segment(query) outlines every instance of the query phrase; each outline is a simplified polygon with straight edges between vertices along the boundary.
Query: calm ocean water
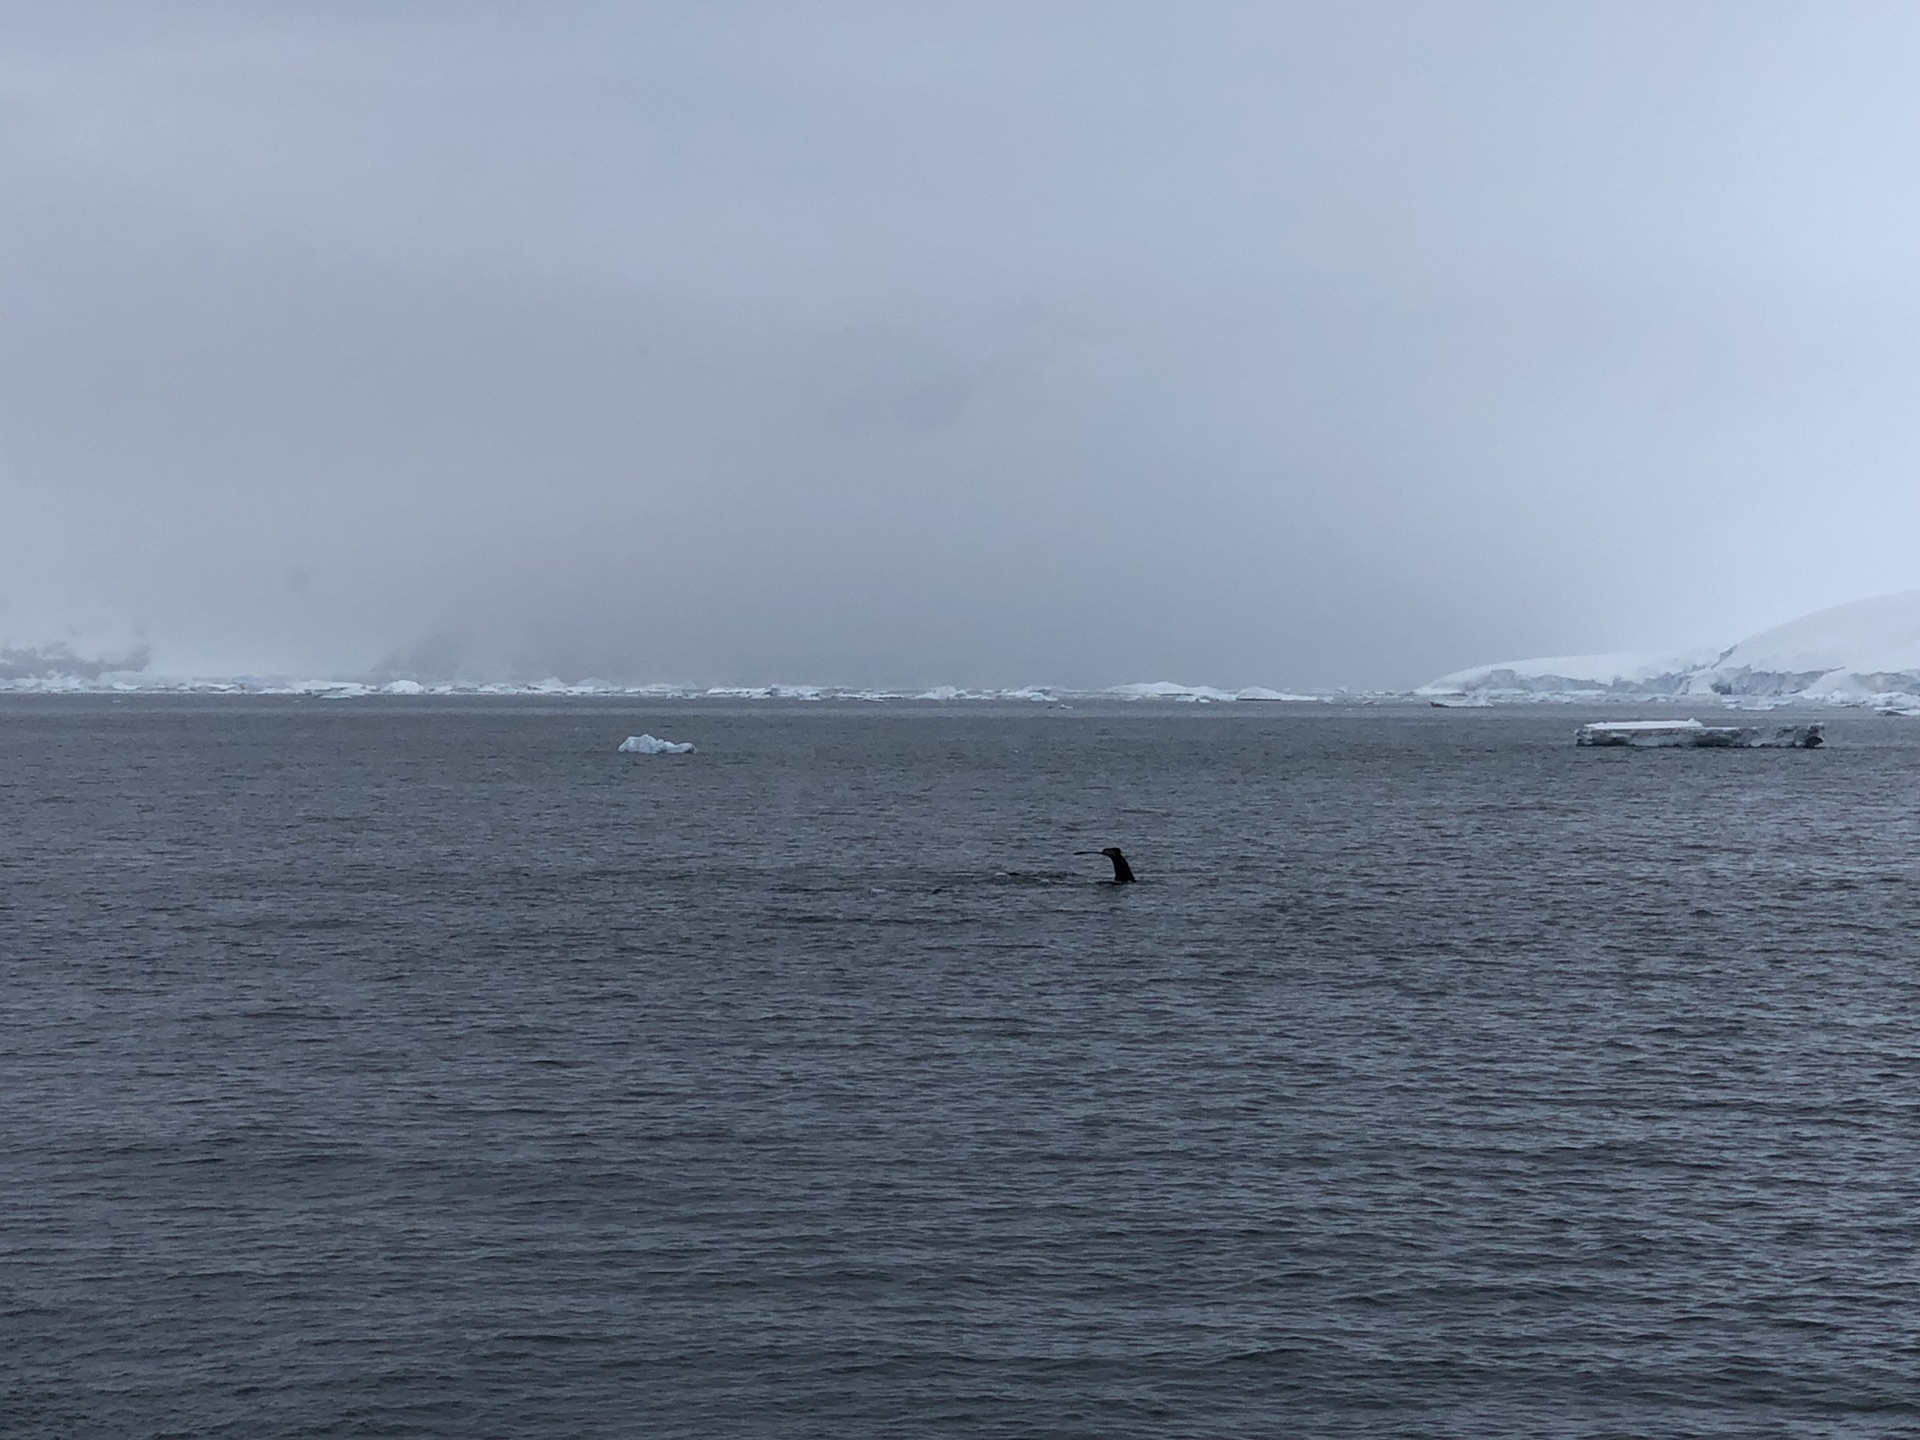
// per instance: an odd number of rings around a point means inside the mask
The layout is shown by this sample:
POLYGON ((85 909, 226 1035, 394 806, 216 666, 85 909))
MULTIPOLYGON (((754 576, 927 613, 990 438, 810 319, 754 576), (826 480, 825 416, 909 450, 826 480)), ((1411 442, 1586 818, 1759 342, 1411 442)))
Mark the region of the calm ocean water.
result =
POLYGON ((0 1425, 5 1437, 1896 1435, 1920 1429, 1920 727, 1846 714, 1823 752, 1576 751, 1573 711, 1090 708, 15 698, 0 702, 0 1425), (1116 889, 1080 850, 1122 844, 1143 883, 1116 889), (697 743, 689 758, 615 755, 639 731, 697 743))

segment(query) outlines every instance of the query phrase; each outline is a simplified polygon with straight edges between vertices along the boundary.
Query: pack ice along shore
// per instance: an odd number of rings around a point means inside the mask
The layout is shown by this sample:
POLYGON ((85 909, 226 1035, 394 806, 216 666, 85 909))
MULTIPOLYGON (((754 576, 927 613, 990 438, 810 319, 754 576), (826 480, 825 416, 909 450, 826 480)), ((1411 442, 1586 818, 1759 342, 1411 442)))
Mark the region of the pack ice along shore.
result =
POLYGON ((1861 600, 1817 612, 1758 633, 1728 647, 1665 655, 1622 654, 1562 656, 1498 662, 1457 671, 1430 682, 1416 693, 1441 702, 1716 698, 1764 704, 1795 701, 1878 705, 1892 710, 1920 706, 1920 589, 1861 600))
POLYGON ((1736 726, 1706 725, 1696 719, 1677 720, 1600 722, 1580 726, 1575 735, 1576 746, 1628 746, 1658 748, 1820 748, 1824 743, 1822 723, 1736 726))

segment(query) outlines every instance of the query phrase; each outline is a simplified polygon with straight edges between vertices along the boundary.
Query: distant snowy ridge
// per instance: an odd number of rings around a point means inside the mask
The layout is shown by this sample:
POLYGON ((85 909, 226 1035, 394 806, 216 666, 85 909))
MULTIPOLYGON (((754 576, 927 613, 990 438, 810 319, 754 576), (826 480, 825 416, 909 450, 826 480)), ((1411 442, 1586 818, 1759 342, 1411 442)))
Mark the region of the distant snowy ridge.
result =
POLYGON ((1165 681, 1116 686, 1104 691, 1092 692, 1094 696, 1138 700, 1153 699, 1208 703, 1241 701, 1280 702, 1323 701, 1331 697, 1324 693, 1294 693, 1277 691, 1261 687, 1250 687, 1234 691, 1227 691, 1205 686, 1187 686, 1165 681))
POLYGON ((1758 633, 1731 646, 1676 655, 1607 655, 1550 657, 1482 665, 1440 677, 1415 692, 1432 698, 1463 697, 1514 700, 1658 699, 1720 696, 1737 703, 1761 704, 1794 701, 1905 706, 1920 700, 1920 589, 1863 599, 1822 610, 1758 633))
POLYGON ((1414 693, 1430 697, 1471 696, 1532 697, 1614 695, 1630 698, 1686 694, 1694 676, 1711 667, 1723 652, 1717 648, 1674 654, 1626 653, 1546 657, 1502 662, 1469 668, 1436 679, 1414 693))

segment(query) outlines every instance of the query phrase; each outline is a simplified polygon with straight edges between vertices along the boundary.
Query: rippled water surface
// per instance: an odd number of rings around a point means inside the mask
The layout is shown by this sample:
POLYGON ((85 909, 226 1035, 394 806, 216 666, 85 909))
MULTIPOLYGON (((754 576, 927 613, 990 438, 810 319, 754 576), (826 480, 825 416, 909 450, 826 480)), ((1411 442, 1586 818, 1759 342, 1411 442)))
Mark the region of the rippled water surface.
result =
POLYGON ((938 708, 20 698, 0 703, 0 1424, 5 1436, 927 1436, 1894 1435, 1920 1427, 1920 727, 1861 714, 1834 720, 1825 752, 1574 750, 1575 713, 1294 707, 938 708), (620 738, 643 730, 699 745, 687 758, 615 755, 620 738), (1112 888, 1080 850, 1124 845, 1143 883, 1112 888))

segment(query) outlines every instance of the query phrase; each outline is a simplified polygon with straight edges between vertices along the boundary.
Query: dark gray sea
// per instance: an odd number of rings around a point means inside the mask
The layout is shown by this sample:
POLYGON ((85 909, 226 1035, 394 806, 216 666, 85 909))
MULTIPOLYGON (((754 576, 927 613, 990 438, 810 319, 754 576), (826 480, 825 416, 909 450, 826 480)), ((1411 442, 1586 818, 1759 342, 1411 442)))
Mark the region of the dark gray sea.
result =
POLYGON ((1844 713, 1823 752, 1575 750, 1576 712, 1236 705, 1092 707, 13 697, 0 716, 0 1436, 24 1437, 635 1437, 1872 1436, 1920 1433, 1920 724, 1844 713), (614 753, 643 730, 700 747, 683 758, 614 753), (1101 885, 1105 844, 1124 846, 1142 883, 1101 885))

